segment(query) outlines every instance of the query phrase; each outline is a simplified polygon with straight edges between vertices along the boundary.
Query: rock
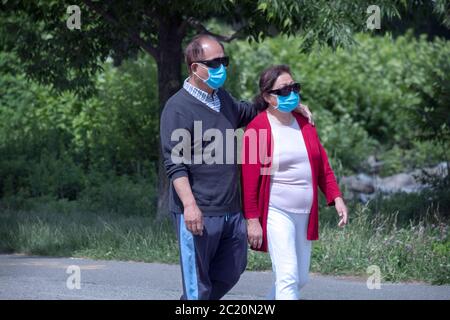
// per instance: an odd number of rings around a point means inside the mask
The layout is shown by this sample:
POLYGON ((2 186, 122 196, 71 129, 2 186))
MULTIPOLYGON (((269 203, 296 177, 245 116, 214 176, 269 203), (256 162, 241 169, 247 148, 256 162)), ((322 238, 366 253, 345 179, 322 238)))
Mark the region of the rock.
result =
POLYGON ((352 192, 373 193, 375 191, 371 177, 365 174, 359 174, 356 176, 352 176, 344 177, 341 179, 341 183, 346 186, 347 190, 351 191, 352 192))
MULTIPOLYGON (((366 203, 367 201, 372 200, 379 192, 387 196, 394 193, 401 192, 411 193, 421 191, 429 186, 425 181, 427 176, 432 176, 442 178, 444 178, 448 173, 449 168, 446 162, 442 162, 435 166, 430 168, 417 169, 408 173, 401 173, 391 176, 383 178, 376 176, 372 176, 362 173, 355 175, 340 178, 340 184, 344 186, 346 191, 345 197, 349 199, 357 199, 362 202, 366 203)), ((373 159, 369 158, 368 162, 376 160, 373 156, 373 159)))
POLYGON ((367 158, 366 162, 369 168, 369 171, 372 173, 378 173, 383 165, 383 161, 378 161, 374 155, 372 155, 367 158))
POLYGON ((419 181, 423 179, 426 179, 427 176, 439 178, 444 178, 448 175, 448 171, 447 162, 442 162, 437 165, 433 167, 429 168, 427 168, 417 169, 412 172, 413 176, 419 181))
POLYGON ((411 175, 413 174, 403 173, 399 173, 401 174, 396 174, 392 176, 381 179, 381 183, 379 184, 379 188, 381 192, 388 193, 399 192, 406 188, 411 188, 411 186, 413 186, 417 184, 415 178, 411 175))

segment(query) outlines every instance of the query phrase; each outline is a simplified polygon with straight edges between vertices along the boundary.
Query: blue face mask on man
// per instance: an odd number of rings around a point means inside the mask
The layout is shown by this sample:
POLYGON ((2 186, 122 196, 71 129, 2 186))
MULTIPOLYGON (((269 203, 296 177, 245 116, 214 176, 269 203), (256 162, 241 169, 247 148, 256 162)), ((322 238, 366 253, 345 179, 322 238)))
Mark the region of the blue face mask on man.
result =
POLYGON ((227 76, 226 69, 222 63, 219 68, 208 68, 200 64, 198 65, 200 66, 207 69, 208 71, 208 75, 209 75, 207 79, 204 79, 194 72, 194 74, 198 77, 211 88, 215 90, 223 86, 227 76))
POLYGON ((285 96, 277 95, 273 94, 277 99, 277 104, 274 108, 282 112, 287 112, 285 113, 291 112, 296 109, 300 102, 300 96, 297 92, 291 91, 289 95, 285 96))

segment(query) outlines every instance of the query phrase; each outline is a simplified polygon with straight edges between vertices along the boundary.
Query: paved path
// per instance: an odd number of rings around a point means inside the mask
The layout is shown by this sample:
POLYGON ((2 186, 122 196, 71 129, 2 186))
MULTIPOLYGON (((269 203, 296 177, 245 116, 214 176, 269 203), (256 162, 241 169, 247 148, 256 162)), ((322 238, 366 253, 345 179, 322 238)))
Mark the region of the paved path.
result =
MULTIPOLYGON (((86 259, 35 257, 20 255, 0 255, 0 299, 156 299, 179 299, 181 285, 179 266, 153 263, 103 261, 86 259), (66 283, 71 274, 65 273, 70 265, 79 265, 81 277, 81 289, 68 289, 66 283)), ((312 274, 310 282, 303 288, 303 299, 441 299, 450 300, 450 286, 434 286, 422 284, 399 284, 381 283, 381 289, 369 290, 364 280, 332 277, 312 274)), ((240 281, 224 299, 263 299, 271 286, 272 278, 271 272, 245 272, 240 281)))

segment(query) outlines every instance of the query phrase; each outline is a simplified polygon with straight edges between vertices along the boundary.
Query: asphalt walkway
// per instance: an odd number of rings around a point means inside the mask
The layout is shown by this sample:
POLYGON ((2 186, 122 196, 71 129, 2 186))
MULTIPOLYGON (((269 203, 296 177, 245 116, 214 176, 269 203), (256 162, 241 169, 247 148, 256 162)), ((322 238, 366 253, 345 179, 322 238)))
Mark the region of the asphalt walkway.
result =
MULTIPOLYGON (((149 299, 154 300, 179 299, 181 292, 181 279, 179 266, 153 263, 108 261, 72 258, 60 258, 36 257, 21 255, 0 255, 0 299, 138 299, 149 299), (74 277, 79 272, 80 276, 79 289, 75 288, 77 284, 74 277)), ((365 279, 335 277, 311 274, 310 282, 303 288, 302 299, 394 299, 439 299, 450 300, 450 285, 438 286, 416 283, 381 283, 381 289, 368 289, 365 279)), ((272 283, 272 272, 251 272, 247 271, 242 276, 240 281, 225 298, 236 300, 246 299, 255 300, 264 299, 272 283)))

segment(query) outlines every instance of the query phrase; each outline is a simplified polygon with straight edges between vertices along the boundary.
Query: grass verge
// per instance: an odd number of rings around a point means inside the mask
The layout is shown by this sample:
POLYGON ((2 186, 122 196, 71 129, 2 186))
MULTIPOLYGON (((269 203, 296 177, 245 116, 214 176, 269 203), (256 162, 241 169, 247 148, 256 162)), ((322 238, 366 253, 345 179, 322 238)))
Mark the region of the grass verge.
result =
MULTIPOLYGON (((6 210, 0 213, 0 252, 16 252, 37 255, 83 257, 98 259, 128 260, 149 262, 178 263, 179 259, 176 239, 172 223, 168 221, 158 223, 150 217, 128 216, 108 213, 100 214, 81 212, 65 205, 59 206, 52 205, 31 211, 16 211, 6 210)), ((448 235, 448 224, 436 216, 428 215, 419 221, 402 227, 398 227, 396 214, 388 215, 370 216, 367 206, 358 206, 352 213, 350 224, 343 229, 337 228, 334 223, 323 223, 320 230, 320 240, 314 242, 310 271, 324 274, 368 276, 367 271, 368 266, 374 265, 379 267, 383 281, 398 281, 419 280, 434 284, 450 284, 450 241, 448 235)), ((248 270, 271 270, 271 265, 268 254, 258 253, 249 250, 248 270)))

